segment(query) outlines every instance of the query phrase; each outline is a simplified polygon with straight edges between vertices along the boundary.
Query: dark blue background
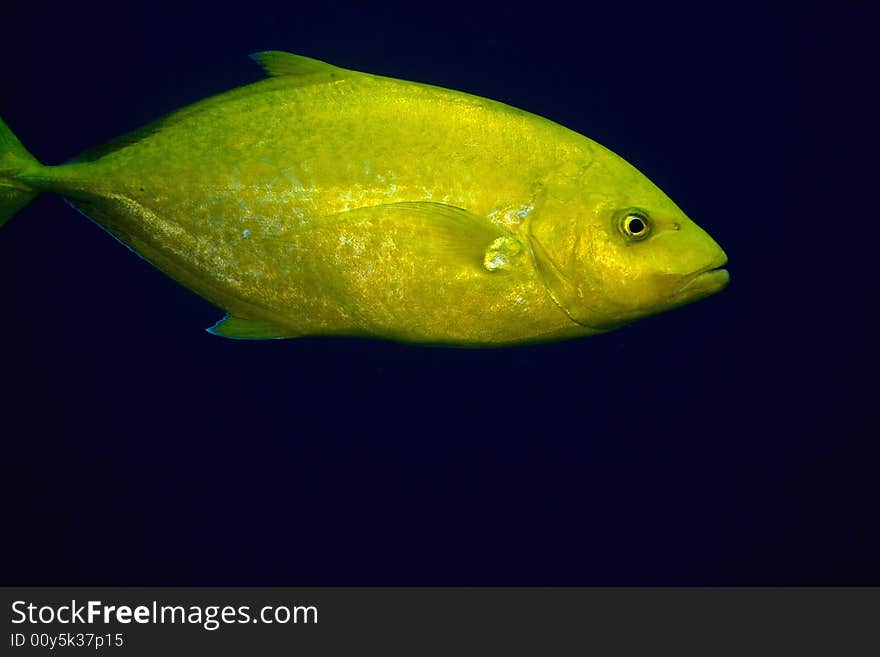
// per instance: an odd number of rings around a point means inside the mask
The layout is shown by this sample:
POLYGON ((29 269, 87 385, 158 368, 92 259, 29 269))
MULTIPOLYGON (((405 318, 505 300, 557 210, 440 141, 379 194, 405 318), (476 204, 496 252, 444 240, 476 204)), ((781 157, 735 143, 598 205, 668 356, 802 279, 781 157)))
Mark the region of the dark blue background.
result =
POLYGON ((57 163, 185 104, 262 77, 246 54, 263 49, 291 50, 350 68, 441 85, 501 100, 556 120, 605 144, 638 166, 723 245, 730 256, 731 286, 721 295, 600 337, 551 345, 491 351, 435 349, 347 339, 310 339, 256 343, 226 341, 203 331, 223 314, 163 276, 53 196, 40 197, 0 231, 2 431, 4 584, 879 584, 877 389, 867 311, 877 297, 871 249, 876 239, 876 158, 867 148, 869 87, 876 86, 876 49, 866 9, 746 9, 737 4, 656 9, 541 3, 506 6, 436 3, 315 9, 319 3, 211 3, 200 8, 122 2, 102 7, 71 3, 3 9, 1 114, 28 148, 45 163, 57 163))

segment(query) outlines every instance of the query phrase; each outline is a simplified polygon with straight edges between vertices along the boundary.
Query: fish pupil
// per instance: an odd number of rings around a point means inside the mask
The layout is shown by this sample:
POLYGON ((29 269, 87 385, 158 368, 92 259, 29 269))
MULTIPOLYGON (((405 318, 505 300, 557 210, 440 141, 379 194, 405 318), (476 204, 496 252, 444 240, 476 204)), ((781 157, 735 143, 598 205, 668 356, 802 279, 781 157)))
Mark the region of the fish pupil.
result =
POLYGON ((644 222, 640 218, 636 217, 631 217, 629 224, 629 228, 632 233, 637 235, 644 231, 645 227, 644 222))

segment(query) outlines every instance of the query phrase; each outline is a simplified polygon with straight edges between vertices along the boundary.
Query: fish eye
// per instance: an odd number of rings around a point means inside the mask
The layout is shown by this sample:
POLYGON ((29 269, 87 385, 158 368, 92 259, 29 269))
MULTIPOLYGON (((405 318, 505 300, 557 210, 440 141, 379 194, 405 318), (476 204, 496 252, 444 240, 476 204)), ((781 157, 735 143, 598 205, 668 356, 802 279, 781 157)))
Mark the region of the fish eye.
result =
POLYGON ((619 225, 621 232, 628 238, 632 240, 641 240, 649 235, 651 228, 650 222, 644 213, 630 211, 621 218, 619 225))

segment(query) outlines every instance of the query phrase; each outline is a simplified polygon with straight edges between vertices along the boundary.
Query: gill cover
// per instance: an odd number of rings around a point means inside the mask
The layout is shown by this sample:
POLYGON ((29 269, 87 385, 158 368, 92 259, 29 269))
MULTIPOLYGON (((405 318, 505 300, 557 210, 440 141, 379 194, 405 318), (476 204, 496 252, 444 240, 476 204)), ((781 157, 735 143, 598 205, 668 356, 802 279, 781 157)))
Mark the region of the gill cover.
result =
POLYGON ((536 187, 534 206, 535 211, 528 225, 529 241, 536 269, 549 295, 571 320, 586 327, 597 329, 611 328, 598 321, 591 305, 591 293, 588 276, 575 276, 581 268, 581 253, 586 246, 584 242, 589 220, 584 202, 587 187, 585 174, 592 162, 592 157, 577 163, 569 162, 545 177, 536 187))

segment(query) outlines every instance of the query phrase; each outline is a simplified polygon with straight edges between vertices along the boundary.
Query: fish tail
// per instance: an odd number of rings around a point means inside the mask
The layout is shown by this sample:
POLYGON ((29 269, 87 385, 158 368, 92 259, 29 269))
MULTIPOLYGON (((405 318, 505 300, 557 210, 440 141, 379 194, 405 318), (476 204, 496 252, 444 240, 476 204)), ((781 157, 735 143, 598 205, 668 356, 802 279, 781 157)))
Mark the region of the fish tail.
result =
POLYGON ((27 151, 0 117, 0 226, 4 225, 13 215, 25 206, 37 196, 40 192, 30 187, 20 179, 21 174, 29 172, 40 167, 40 163, 27 151))

